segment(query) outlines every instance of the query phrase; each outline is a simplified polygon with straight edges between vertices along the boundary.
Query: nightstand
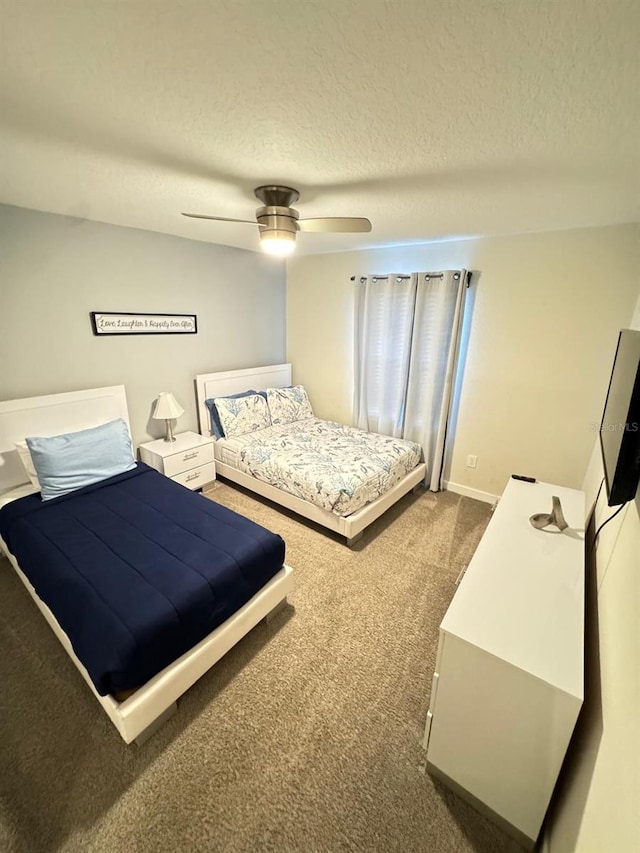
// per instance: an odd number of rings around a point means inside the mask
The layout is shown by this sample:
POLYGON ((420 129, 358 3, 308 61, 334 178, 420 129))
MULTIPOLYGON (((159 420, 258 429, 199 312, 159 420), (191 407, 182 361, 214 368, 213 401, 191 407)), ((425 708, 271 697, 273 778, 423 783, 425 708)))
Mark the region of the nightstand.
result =
POLYGON ((139 448, 140 460, 177 482, 195 491, 216 479, 213 449, 213 440, 188 431, 176 435, 174 443, 159 439, 141 444, 139 448))

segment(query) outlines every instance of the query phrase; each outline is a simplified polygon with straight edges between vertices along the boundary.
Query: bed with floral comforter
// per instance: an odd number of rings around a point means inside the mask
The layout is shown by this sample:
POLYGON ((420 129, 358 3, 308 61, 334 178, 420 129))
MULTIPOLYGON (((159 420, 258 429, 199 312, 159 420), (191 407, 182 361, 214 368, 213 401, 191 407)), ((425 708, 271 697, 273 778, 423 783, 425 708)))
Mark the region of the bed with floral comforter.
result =
POLYGON ((216 441, 216 458, 258 479, 342 517, 349 516, 390 489, 421 462, 421 447, 416 443, 364 431, 337 423, 311 417, 281 425, 272 426, 237 437, 216 441))

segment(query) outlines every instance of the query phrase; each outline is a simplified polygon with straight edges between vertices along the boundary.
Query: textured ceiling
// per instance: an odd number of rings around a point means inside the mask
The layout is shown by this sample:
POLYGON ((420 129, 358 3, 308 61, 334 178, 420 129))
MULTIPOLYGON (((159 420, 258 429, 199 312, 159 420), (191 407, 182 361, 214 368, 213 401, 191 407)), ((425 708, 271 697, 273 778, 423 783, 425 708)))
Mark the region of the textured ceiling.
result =
POLYGON ((251 192, 259 183, 284 182, 301 190, 300 216, 368 216, 374 224, 372 234, 348 235, 300 234, 297 251, 310 253, 461 237, 536 231, 637 221, 640 192, 639 68, 640 4, 634 0, 203 0, 0 0, 0 202, 253 249, 258 247, 257 228, 183 219, 180 210, 251 219, 259 204, 251 192))

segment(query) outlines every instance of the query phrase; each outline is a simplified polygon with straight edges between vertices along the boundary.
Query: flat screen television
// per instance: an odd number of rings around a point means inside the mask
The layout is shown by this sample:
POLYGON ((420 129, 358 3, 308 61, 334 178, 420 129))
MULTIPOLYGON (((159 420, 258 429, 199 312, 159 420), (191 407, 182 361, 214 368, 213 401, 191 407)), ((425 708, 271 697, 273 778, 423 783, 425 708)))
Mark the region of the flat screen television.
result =
POLYGON ((620 332, 600 429, 600 438, 609 506, 617 506, 634 499, 640 479, 640 331, 625 329, 620 332))

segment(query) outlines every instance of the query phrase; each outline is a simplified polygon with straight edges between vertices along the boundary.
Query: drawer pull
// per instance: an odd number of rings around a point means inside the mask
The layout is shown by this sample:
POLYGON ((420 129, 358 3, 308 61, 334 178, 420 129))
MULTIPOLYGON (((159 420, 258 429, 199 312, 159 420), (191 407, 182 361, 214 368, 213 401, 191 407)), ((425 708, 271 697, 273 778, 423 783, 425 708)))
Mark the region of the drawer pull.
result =
POLYGON ((185 478, 186 483, 191 481, 197 479, 201 476, 201 473, 202 472, 198 471, 194 473, 189 475, 185 478))
POLYGON ((427 714, 425 726, 425 730, 423 740, 423 747, 426 751, 428 749, 430 736, 433 717, 431 710, 428 710, 427 714))
POLYGON ((468 567, 468 564, 464 566, 463 567, 460 572, 454 583, 456 586, 460 583, 464 576, 468 567))
POLYGON ((432 683, 430 699, 430 710, 435 709, 439 680, 439 673, 434 672, 432 683))
POLYGON ((195 451, 194 452, 188 453, 183 456, 183 461, 187 461, 191 459, 197 458, 199 452, 195 451))

